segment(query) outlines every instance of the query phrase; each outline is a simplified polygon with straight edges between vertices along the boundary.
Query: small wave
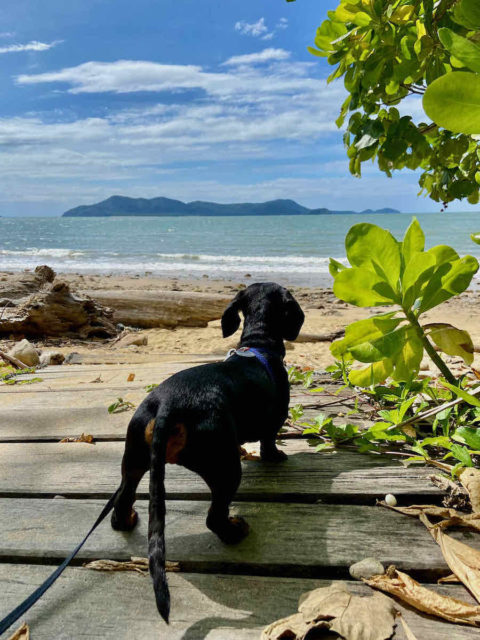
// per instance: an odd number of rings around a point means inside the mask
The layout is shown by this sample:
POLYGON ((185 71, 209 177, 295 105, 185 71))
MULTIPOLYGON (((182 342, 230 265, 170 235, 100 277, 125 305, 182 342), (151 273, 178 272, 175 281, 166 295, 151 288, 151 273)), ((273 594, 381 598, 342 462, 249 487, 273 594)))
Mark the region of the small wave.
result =
MULTIPOLYGON (((313 265, 328 265, 329 261, 329 257, 311 256, 298 256, 294 255, 278 256, 246 256, 224 255, 201 254, 163 253, 159 253, 155 256, 166 261, 179 262, 183 263, 192 261, 202 263, 214 264, 241 265, 247 264, 265 266, 270 265, 274 266, 301 265, 306 265, 310 267, 313 265)), ((339 257, 338 260, 344 264, 347 264, 347 257, 339 257)))
POLYGON ((78 257, 86 255, 85 252, 75 250, 55 248, 45 249, 29 248, 24 250, 0 250, 0 255, 21 256, 48 257, 57 258, 74 257, 78 257))

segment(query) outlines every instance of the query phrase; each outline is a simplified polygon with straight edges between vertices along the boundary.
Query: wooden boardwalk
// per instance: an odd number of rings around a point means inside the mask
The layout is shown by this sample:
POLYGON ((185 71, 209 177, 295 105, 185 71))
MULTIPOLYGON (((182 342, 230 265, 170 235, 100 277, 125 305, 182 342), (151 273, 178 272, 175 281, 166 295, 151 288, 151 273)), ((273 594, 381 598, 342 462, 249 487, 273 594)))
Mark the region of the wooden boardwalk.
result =
MULTIPOLYGON (((349 580, 348 566, 366 557, 375 556, 386 565, 393 564, 445 594, 469 600, 464 589, 455 585, 435 587, 437 577, 450 573, 437 546, 420 522, 376 506, 376 499, 393 492, 401 504, 437 502, 441 495, 429 480, 430 470, 420 467, 403 468, 397 461, 344 451, 336 453, 315 453, 306 440, 291 432, 285 434, 280 446, 290 455, 287 462, 275 465, 252 460, 244 461, 244 476, 232 510, 246 518, 252 528, 249 536, 237 546, 224 546, 204 525, 210 494, 200 478, 180 467, 167 465, 167 558, 180 564, 180 573, 168 573, 172 599, 171 625, 167 627, 156 612, 150 578, 138 574, 93 572, 81 566, 86 560, 104 558, 123 560, 146 555, 146 539, 148 486, 145 479, 139 487, 139 527, 131 534, 115 532, 104 522, 83 548, 74 564, 24 617, 31 627, 32 640, 138 639, 229 640, 257 639, 263 626, 296 611, 298 598, 303 592, 329 584, 332 579, 349 580)), ((108 414, 106 408, 119 396, 137 403, 145 396, 144 387, 200 360, 194 357, 180 361, 131 365, 79 365, 52 367, 37 374, 44 381, 30 386, 0 386, 0 618, 27 596, 78 543, 118 484, 124 434, 131 413, 108 414), (92 433, 97 444, 58 443, 64 437, 92 433), (135 381, 127 382, 128 373, 135 372, 135 381)), ((406 619, 419 640, 480 638, 480 630, 444 623, 404 609, 406 619)), ((332 395, 305 398, 305 392, 296 391, 291 401, 311 404, 331 401, 332 395)), ((479 548, 480 540, 466 531, 452 534, 479 548)), ((360 583, 348 582, 352 591, 366 595, 372 591, 360 583)), ((321 411, 348 411, 337 405, 321 411)), ((394 638, 406 638, 399 627, 394 638)))

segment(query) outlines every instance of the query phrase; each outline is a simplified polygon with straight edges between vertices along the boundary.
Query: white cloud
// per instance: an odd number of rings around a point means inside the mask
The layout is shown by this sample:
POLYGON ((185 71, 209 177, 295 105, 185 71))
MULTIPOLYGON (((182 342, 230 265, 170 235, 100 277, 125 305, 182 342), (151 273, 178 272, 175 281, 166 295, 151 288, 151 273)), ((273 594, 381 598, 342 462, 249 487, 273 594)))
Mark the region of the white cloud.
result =
POLYGON ((265 18, 261 17, 257 22, 253 23, 248 23, 245 21, 237 21, 234 27, 236 31, 243 35, 247 35, 255 37, 259 37, 263 39, 270 39, 271 35, 265 23, 265 18))
POLYGON ((226 60, 222 65, 225 66, 232 66, 249 65, 274 61, 285 60, 290 57, 290 52, 282 49, 267 48, 260 52, 249 54, 234 56, 226 60))
POLYGON ((228 62, 230 66, 243 65, 238 68, 223 72, 206 71, 202 67, 191 65, 169 65, 147 61, 121 60, 106 63, 94 61, 56 71, 39 74, 24 74, 17 77, 16 82, 21 85, 47 83, 64 83, 70 85, 69 92, 73 94, 84 93, 119 93, 177 91, 200 89, 205 91, 210 96, 222 99, 235 95, 240 99, 259 101, 265 95, 285 92, 291 94, 315 90, 319 93, 324 87, 324 81, 311 77, 311 69, 316 67, 315 63, 291 62, 281 65, 288 57, 288 53, 280 49, 267 49, 263 52, 230 58, 228 62), (256 63, 271 62, 268 68, 257 68, 256 63))
POLYGON ((15 32, 10 32, 6 31, 4 32, 0 32, 0 38, 10 38, 15 36, 16 35, 15 32))
MULTIPOLYGON (((288 168, 298 157, 315 155, 315 166, 331 146, 340 143, 334 122, 345 95, 341 84, 327 85, 325 79, 316 77, 317 65, 291 60, 289 52, 282 49, 266 49, 261 52, 230 58, 216 71, 193 65, 167 65, 146 61, 88 62, 78 66, 42 74, 20 76, 16 81, 21 84, 66 82, 71 93, 168 91, 168 101, 114 111, 110 109, 103 117, 75 118, 63 113, 0 119, 0 145, 7 153, 0 154, 0 171, 8 188, 3 197, 11 200, 60 201, 67 205, 92 199, 95 191, 99 199, 118 190, 119 180, 125 193, 143 195, 164 193, 183 198, 185 189, 194 198, 203 194, 200 167, 209 175, 218 167, 234 176, 247 159, 252 161, 251 175, 263 161, 265 170, 271 162, 280 167, 285 163, 285 175, 296 175, 288 168), (181 93, 188 89, 202 90, 187 98, 181 93), (185 187, 193 175, 197 176, 190 190, 185 187)), ((246 187, 239 188, 240 199, 247 195, 246 187)), ((316 175, 319 170, 316 165, 311 174, 316 175)), ((215 196, 212 186, 209 197, 215 196)))
POLYGON ((272 40, 276 35, 278 31, 285 30, 288 26, 288 20, 285 18, 280 18, 276 24, 273 30, 269 30, 265 22, 265 18, 261 17, 256 23, 249 23, 243 20, 236 22, 234 27, 240 34, 259 38, 265 41, 272 40))
MULTIPOLYGON (((32 41, 28 43, 24 44, 13 44, 5 46, 0 47, 0 54, 13 52, 34 51, 45 51, 51 49, 62 41, 58 40, 50 43, 45 43, 37 41, 32 41)), ((4 33, 6 34, 0 34, 5 37, 6 37, 12 34, 4 33)))

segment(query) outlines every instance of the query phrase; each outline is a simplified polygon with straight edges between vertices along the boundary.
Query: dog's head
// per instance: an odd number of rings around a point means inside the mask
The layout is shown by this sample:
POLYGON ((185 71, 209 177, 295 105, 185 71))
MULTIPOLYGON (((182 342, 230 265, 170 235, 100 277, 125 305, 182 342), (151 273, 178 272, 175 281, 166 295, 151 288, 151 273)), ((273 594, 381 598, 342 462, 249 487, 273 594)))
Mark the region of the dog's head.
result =
POLYGON ((264 339, 269 338, 276 341, 281 340, 296 340, 304 320, 304 314, 294 297, 287 289, 275 283, 256 283, 239 292, 224 312, 221 322, 223 337, 227 337, 233 334, 240 327, 240 311, 244 317, 244 327, 242 339, 249 338, 252 342, 254 338, 264 339))

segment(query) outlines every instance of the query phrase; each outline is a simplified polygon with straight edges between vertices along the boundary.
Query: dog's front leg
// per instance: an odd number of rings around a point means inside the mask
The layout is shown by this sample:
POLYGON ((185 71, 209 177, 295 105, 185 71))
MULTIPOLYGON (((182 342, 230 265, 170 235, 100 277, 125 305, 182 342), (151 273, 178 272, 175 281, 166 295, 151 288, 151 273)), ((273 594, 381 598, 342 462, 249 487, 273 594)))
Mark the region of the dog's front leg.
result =
POLYGON ((262 461, 269 462, 280 462, 284 461, 289 458, 284 452, 277 448, 276 443, 276 436, 267 438, 260 440, 260 453, 262 461))
POLYGON ((210 488, 212 495, 212 500, 206 522, 208 528, 213 532, 224 542, 228 544, 234 544, 239 542, 249 533, 249 527, 246 521, 240 517, 229 517, 229 510, 230 504, 237 490, 241 480, 241 467, 240 458, 237 446, 233 445, 228 451, 221 450, 218 457, 205 460, 206 464, 203 469, 198 471, 210 488))

